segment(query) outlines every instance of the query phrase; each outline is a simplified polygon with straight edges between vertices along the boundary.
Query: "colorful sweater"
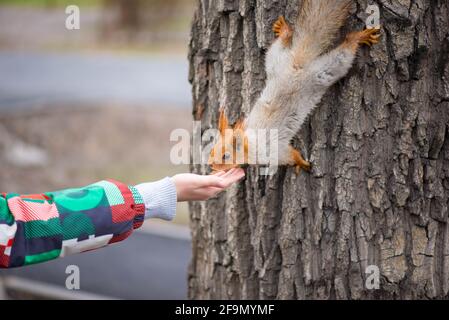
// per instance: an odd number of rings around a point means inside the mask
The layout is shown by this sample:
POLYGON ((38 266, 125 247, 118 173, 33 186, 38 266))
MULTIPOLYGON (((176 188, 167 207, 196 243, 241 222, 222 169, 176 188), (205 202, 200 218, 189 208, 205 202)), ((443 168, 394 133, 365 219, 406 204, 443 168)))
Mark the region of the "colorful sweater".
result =
POLYGON ((139 228, 146 218, 159 218, 170 220, 174 217, 176 210, 176 189, 170 177, 157 182, 131 186, 112 180, 98 182, 83 188, 72 189, 35 195, 0 194, 0 268, 10 268, 39 263, 81 252, 92 250, 121 241, 130 236, 134 229, 139 228))

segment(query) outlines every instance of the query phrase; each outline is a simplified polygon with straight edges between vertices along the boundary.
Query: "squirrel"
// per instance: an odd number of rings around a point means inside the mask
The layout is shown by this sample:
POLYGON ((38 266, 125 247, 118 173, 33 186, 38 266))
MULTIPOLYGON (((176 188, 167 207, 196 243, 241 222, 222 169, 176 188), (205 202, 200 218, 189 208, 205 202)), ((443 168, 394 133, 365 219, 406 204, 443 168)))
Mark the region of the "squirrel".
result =
POLYGON ((253 136, 248 134, 249 130, 268 129, 278 129, 277 139, 278 165, 294 166, 298 175, 302 169, 310 172, 311 164, 305 160, 299 151, 293 148, 291 142, 310 113, 317 107, 328 88, 346 75, 350 70, 361 45, 370 46, 379 42, 381 28, 375 28, 349 33, 341 44, 334 49, 329 51, 340 29, 346 21, 352 8, 352 0, 304 0, 297 19, 294 29, 290 26, 282 15, 274 24, 273 29, 276 39, 267 52, 265 64, 267 78, 264 90, 246 118, 238 121, 234 126, 230 127, 224 109, 221 109, 218 124, 220 136, 210 153, 208 163, 214 171, 226 170, 248 163, 249 158, 255 159, 254 150, 251 146, 256 143, 253 136), (243 163, 236 161, 238 153, 243 153, 243 163), (232 134, 225 134, 230 129, 232 134))

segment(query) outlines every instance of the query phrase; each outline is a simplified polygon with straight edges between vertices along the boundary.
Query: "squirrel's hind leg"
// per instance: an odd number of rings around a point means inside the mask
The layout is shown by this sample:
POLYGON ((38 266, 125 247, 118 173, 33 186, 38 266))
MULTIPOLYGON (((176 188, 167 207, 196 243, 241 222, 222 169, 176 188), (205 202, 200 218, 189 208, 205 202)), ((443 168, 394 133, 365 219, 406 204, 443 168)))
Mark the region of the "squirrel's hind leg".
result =
POLYGON ((291 27, 287 23, 282 15, 275 23, 273 26, 273 30, 277 38, 271 46, 268 51, 266 56, 265 65, 266 63, 267 80, 269 81, 273 79, 277 81, 282 73, 289 69, 288 66, 291 64, 293 57, 291 50, 293 31, 291 27))
POLYGON ((370 45, 378 43, 380 38, 379 29, 367 29, 359 32, 353 32, 347 35, 346 40, 338 47, 326 54, 313 61, 307 71, 313 78, 310 84, 325 90, 347 74, 351 67, 356 56, 357 49, 363 44, 370 45))
POLYGON ((293 31, 291 27, 288 24, 283 16, 280 16, 273 26, 273 30, 275 34, 281 41, 284 47, 290 47, 292 42, 293 31))
POLYGON ((298 175, 302 169, 306 171, 310 171, 312 167, 310 163, 305 160, 304 159, 299 151, 290 146, 290 164, 294 166, 295 166, 296 172, 298 175))

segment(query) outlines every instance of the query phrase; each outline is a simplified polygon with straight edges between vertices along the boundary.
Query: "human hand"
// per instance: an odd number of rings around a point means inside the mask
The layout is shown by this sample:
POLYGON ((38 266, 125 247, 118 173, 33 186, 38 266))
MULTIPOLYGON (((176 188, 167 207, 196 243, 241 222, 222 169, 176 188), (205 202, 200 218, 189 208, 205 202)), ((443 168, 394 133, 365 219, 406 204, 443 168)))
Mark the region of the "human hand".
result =
POLYGON ((215 174, 206 176, 193 174, 180 174, 176 175, 172 178, 176 187, 178 202, 189 201, 204 201, 215 196, 243 178, 245 175, 244 169, 237 168, 226 171, 221 171, 215 174))

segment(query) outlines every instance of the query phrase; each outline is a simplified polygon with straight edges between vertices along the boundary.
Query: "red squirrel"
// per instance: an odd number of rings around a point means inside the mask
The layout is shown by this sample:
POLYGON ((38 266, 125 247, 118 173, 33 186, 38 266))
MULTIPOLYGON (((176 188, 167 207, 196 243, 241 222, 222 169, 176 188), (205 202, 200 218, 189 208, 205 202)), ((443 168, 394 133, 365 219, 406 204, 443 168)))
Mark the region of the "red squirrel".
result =
POLYGON ((276 140, 269 143, 277 143, 278 165, 295 166, 298 174, 302 169, 309 171, 312 165, 304 159, 300 152, 291 146, 291 141, 307 118, 320 102, 327 89, 346 75, 352 66, 360 45, 370 46, 379 42, 380 28, 366 29, 362 31, 349 33, 341 44, 333 50, 328 51, 334 42, 338 32, 348 18, 352 4, 352 0, 304 0, 294 28, 294 30, 281 15, 272 28, 277 37, 267 53, 265 66, 267 77, 265 87, 248 116, 230 128, 224 109, 220 111, 219 127, 220 137, 210 153, 209 164, 214 171, 226 170, 248 163, 248 159, 257 159, 254 135, 248 134, 250 130, 255 131, 262 129, 269 130, 275 129, 278 133, 276 140), (239 153, 243 154, 243 161, 237 161, 239 153), (226 134, 227 129, 233 129, 231 134, 226 134))

